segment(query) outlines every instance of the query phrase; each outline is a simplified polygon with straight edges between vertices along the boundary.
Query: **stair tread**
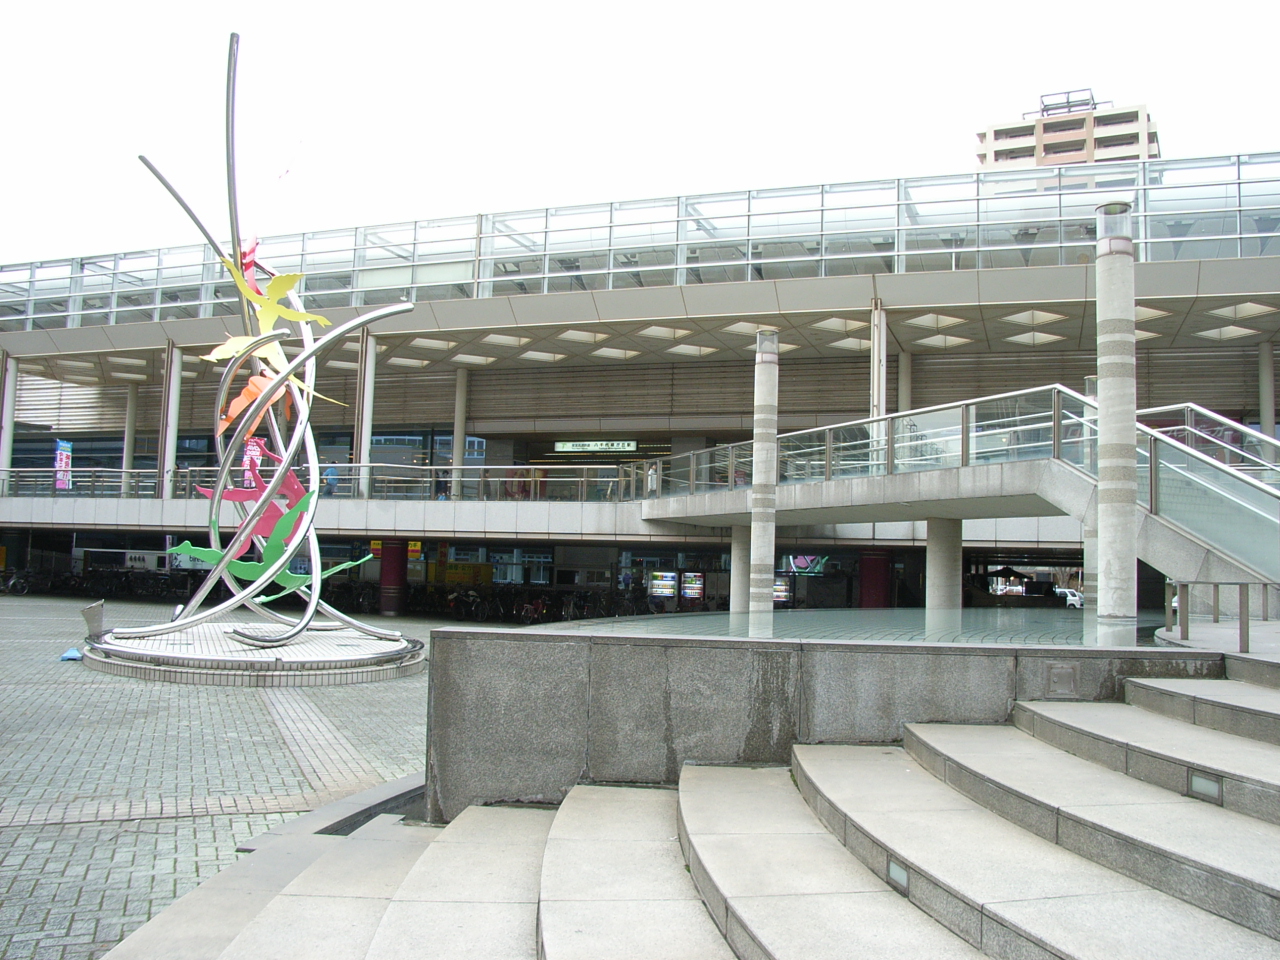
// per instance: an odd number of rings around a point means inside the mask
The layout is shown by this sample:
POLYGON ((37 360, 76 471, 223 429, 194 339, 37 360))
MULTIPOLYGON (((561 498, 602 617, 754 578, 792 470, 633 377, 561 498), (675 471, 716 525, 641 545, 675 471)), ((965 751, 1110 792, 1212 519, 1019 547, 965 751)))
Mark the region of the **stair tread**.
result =
POLYGON ((1126 684, 1151 689, 1233 708, 1280 716, 1280 690, 1234 680, 1186 679, 1142 679, 1128 678, 1126 684))
POLYGON ((911 724, 908 729, 938 751, 983 778, 1045 806, 1183 862, 1197 865, 1280 896, 1280 826, 1171 792, 1058 750, 1012 727, 934 724, 911 724))
POLYGON ((1212 773, 1280 787, 1280 746, 1184 722, 1122 703, 1100 703, 1036 701, 1019 703, 1020 707, 1050 721, 1110 742, 1172 760, 1212 773))
POLYGON ((911 895, 939 905, 931 909, 935 916, 954 915, 948 923, 991 952, 1017 954, 1028 940, 1060 956, 1082 958, 1190 958, 1203 956, 1206 943, 1213 943, 1216 957, 1280 957, 1280 943, 1105 868, 1018 827, 945 785, 898 748, 796 745, 797 775, 812 783, 821 798, 849 823, 847 843, 881 857, 867 846, 868 839, 913 871, 911 895), (967 907, 968 918, 948 899, 948 895, 967 907), (1000 946, 1000 940, 1011 938, 1014 946, 1000 946), (916 877, 921 876, 923 889, 917 894, 916 877))
POLYGON ((677 834, 677 796, 670 790, 579 785, 573 788, 563 801, 549 833, 542 865, 539 919, 542 955, 546 960, 604 960, 642 956, 664 960, 732 960, 733 954, 705 909, 683 861, 677 834))
POLYGON ((423 960, 466 958, 504 960, 533 960, 536 956, 536 912, 543 851, 555 811, 529 808, 499 807, 469 807, 448 825, 415 862, 389 902, 367 949, 368 960, 387 960, 409 956, 423 960))
POLYGON ((712 915, 740 956, 765 956, 781 960, 855 956, 925 960, 929 958, 978 958, 978 952, 907 902, 857 861, 808 809, 785 768, 702 767, 686 765, 680 779, 680 814, 694 876, 712 915))

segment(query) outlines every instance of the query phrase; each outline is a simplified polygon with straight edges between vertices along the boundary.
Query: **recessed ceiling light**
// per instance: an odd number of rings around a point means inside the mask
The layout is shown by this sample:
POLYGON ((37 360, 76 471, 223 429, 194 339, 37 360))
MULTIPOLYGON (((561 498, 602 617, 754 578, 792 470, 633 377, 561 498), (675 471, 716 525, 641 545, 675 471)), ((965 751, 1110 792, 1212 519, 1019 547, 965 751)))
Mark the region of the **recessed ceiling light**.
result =
POLYGON ((870 325, 865 321, 848 319, 837 317, 832 317, 818 322, 811 325, 817 328, 846 333, 868 327, 870 325))
POLYGON ((340 360, 328 360, 325 365, 327 367, 345 370, 359 370, 359 363, 340 360))
MULTIPOLYGON (((799 348, 799 344, 788 343, 779 341, 778 350, 779 354, 786 353, 799 348)), ((755 352, 757 348, 755 343, 748 345, 745 349, 749 352, 755 352)))
POLYGON ((904 321, 907 324, 933 330, 939 330, 968 322, 964 319, 952 316, 936 314, 927 314, 904 321))
POLYGON ((24 364, 19 364, 17 369, 21 372, 30 374, 45 375, 46 371, 44 367, 40 365, 24 364))
POLYGON ((1221 341, 1259 334, 1262 331, 1241 327, 1234 324, 1198 332, 1194 335, 1204 338, 1221 341))
POLYGON ((1004 339, 1010 342, 1034 346, 1066 339, 1065 337, 1059 335, 1038 331, 1032 331, 1027 333, 1006 337, 1004 339))
POLYGON ((99 382, 98 378, 81 375, 67 375, 65 378, 66 380, 84 384, 98 384, 99 382))
POLYGON ((110 362, 121 365, 136 366, 147 366, 148 361, 145 359, 130 357, 126 357, 108 356, 107 358, 110 362))
POLYGON ((653 325, 637 331, 637 335, 656 339, 675 340, 689 335, 693 332, 688 330, 657 325, 653 325))
POLYGON ((540 351, 526 351, 519 355, 521 358, 535 361, 546 362, 556 362, 565 358, 566 355, 562 354, 540 351))
POLYGON ((112 371, 110 375, 114 378, 138 381, 146 381, 149 377, 145 374, 139 374, 116 371, 112 371))
POLYGON ((450 358, 453 362, 478 365, 484 365, 494 362, 497 358, 488 356, 465 354, 457 354, 450 358))
POLYGON ((199 354, 189 353, 182 353, 182 361, 186 363, 196 363, 201 362, 203 358, 199 354))
POLYGON ((424 338, 415 338, 410 343, 411 346, 423 349, 446 351, 444 350, 450 350, 457 346, 457 342, 453 341, 424 338))
POLYGON ((871 349, 872 340, 857 338, 845 338, 829 345, 841 349, 855 351, 863 351, 871 349))
MULTIPOLYGON (((341 349, 359 353, 360 347, 359 341, 348 341, 341 344, 341 349)), ((376 353, 382 353, 389 348, 385 345, 375 345, 376 353)), ((417 345, 415 340, 414 345, 417 345)))
POLYGON ((404 367, 409 367, 421 369, 429 365, 432 361, 414 358, 397 356, 389 358, 386 362, 388 365, 392 365, 404 367))
POLYGON ((936 348, 944 349, 973 342, 971 339, 961 337, 942 335, 934 336, 915 341, 916 344, 936 348))
POLYGON ((1138 322, 1169 316, 1171 315, 1169 311, 1139 305, 1135 305, 1135 317, 1138 322))
POLYGON ((700 346, 692 344, 680 344, 667 349, 665 352, 674 354, 701 357, 717 352, 717 348, 706 346, 700 346))
POLYGON ((724 332, 753 336, 760 332, 777 332, 778 326, 746 322, 737 322, 723 328, 724 332))
POLYGON ((597 343, 609 338, 610 334, 572 329, 564 331, 557 335, 557 339, 576 342, 587 343, 597 343))
POLYGON ((1152 331, 1139 329, 1135 331, 1136 340, 1143 340, 1161 336, 1160 334, 1152 331))
POLYGON ((483 342, 498 345, 512 347, 518 347, 523 346, 529 342, 531 338, 527 338, 516 336, 496 334, 489 334, 482 338, 483 342))
POLYGON ((57 358, 56 361, 59 365, 79 369, 94 369, 97 365, 92 362, 61 358, 57 358))
POLYGON ((1065 315, 1039 310, 1029 310, 1002 318, 1006 321, 1022 325, 1034 327, 1066 319, 1065 315))
MULTIPOLYGON (((199 371, 188 371, 184 370, 181 377, 189 379, 199 377, 199 371)), ((247 369, 242 369, 237 373, 247 373, 247 369)))
POLYGON ((1276 312, 1278 308, 1254 302, 1245 302, 1239 304, 1208 311, 1209 314, 1229 319, 1246 319, 1276 312))
POLYGON ((640 354, 640 351, 620 349, 618 348, 600 348, 591 352, 592 354, 601 357, 611 359, 620 359, 625 360, 630 359, 640 354))

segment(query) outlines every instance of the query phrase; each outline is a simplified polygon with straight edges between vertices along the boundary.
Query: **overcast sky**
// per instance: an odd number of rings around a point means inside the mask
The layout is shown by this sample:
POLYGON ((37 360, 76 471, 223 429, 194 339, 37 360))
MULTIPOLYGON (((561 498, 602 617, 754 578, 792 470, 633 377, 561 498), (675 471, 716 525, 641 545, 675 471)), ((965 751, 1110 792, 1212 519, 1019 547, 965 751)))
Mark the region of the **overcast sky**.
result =
POLYGON ((145 152, 175 183, 220 238, 226 235, 222 111, 228 33, 241 33, 239 138, 241 223, 247 236, 591 202, 888 177, 972 172, 976 130, 1036 108, 1041 93, 1084 87, 1119 105, 1148 104, 1167 158, 1278 150, 1275 46, 1280 19, 1274 0, 1185 7, 1179 4, 988 2, 974 4, 683 0, 679 2, 366 2, 123 3, 14 4, 5 10, 6 51, 0 63, 6 117, 0 262, 10 263, 199 242, 195 231, 135 157, 145 152))

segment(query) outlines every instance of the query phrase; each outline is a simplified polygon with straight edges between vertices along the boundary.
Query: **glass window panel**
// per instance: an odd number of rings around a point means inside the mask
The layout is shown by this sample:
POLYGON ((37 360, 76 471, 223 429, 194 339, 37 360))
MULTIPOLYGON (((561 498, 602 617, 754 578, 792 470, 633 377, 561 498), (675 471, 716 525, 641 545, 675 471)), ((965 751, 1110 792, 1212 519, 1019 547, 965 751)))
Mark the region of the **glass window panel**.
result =
POLYGON ((676 259, 675 250, 671 248, 654 248, 648 249, 616 250, 613 255, 615 271, 612 284, 615 289, 625 287, 669 286, 675 284, 675 270, 662 268, 674 265, 676 259))
POLYGON ((32 319, 31 323, 32 329, 61 329, 67 327, 68 317, 64 314, 60 315, 53 315, 37 316, 32 319))
POLYGON ((85 313, 81 315, 80 326, 85 327, 103 325, 107 325, 110 321, 110 315, 107 313, 95 312, 97 313, 85 313))
POLYGON ((411 292, 408 287, 396 287, 392 288, 366 291, 363 295, 364 306, 375 306, 409 301, 411 292))
POLYGON ((476 242, 474 237, 458 240, 448 240, 435 243, 418 245, 415 259, 419 262, 441 260, 474 259, 476 250, 476 242))
POLYGON ((1056 193, 1059 188, 1059 172, 1055 167, 1041 170, 1029 170, 992 173, 983 173, 978 175, 978 193, 981 198, 996 198, 1015 195, 1035 195, 1056 193))
POLYGON ((984 222, 1011 221, 1031 221, 1057 218, 1059 211, 1059 202, 1057 194, 1036 194, 1023 196, 990 198, 979 201, 979 217, 984 222))
POLYGON ((33 304, 33 313, 38 315, 43 314, 51 314, 66 313, 69 309, 68 305, 69 301, 66 297, 58 298, 36 299, 33 304))
POLYGON ((1058 222, 1052 221, 1035 222, 1007 223, 981 227, 980 233, 980 245, 985 247, 994 246, 1045 244, 1056 244, 1062 241, 1058 222))
POLYGON ((416 226, 416 235, 419 243, 454 242, 461 240, 474 240, 477 228, 477 219, 472 217, 424 221, 418 222, 416 226))
POLYGON ((825 238, 825 256, 830 257, 871 257, 884 260, 884 272, 892 272, 892 256, 896 249, 895 233, 880 233, 830 235, 825 238))
POLYGON ((743 238, 747 236, 748 219, 744 217, 700 218, 689 219, 684 222, 685 238, 691 240, 718 240, 743 238))
POLYGON ((593 290, 603 290, 608 289, 608 274, 602 273, 573 273, 550 277, 547 283, 548 292, 554 293, 593 290))
POLYGON ((23 300, 21 301, 0 301, 0 317, 10 317, 25 316, 27 309, 27 301, 23 300))
POLYGON ((687 283, 705 283, 738 282, 747 280, 747 271, 744 265, 736 265, 735 261, 746 260, 746 247, 733 245, 692 245, 686 248, 687 283))
POLYGON ((718 194, 686 197, 682 203, 682 217, 705 218, 729 217, 748 213, 748 196, 745 192, 734 194, 718 194))
POLYGON ((824 213, 824 232, 840 232, 881 227, 894 227, 897 222, 897 210, 896 206, 888 206, 842 209, 827 209, 824 213))
POLYGON ((0 332, 6 332, 21 331, 25 330, 27 321, 25 317, 18 317, 6 314, 0 309, 0 332))
POLYGON ((816 277, 820 275, 820 260, 808 260, 806 261, 772 261, 760 263, 753 266, 753 279, 770 280, 779 280, 816 277))
POLYGON ((1142 245, 1143 255, 1142 259, 1153 261, 1213 259, 1234 257, 1239 256, 1239 241, 1234 238, 1213 240, 1194 240, 1147 242, 1142 245))
POLYGON ((621 202, 612 205, 612 221, 615 227, 628 224, 646 224, 676 220, 679 212, 677 199, 672 198, 664 199, 621 202))
POLYGON ((751 191, 750 196, 750 209, 753 214, 770 213, 787 213, 801 211, 811 211, 822 207, 822 193, 819 187, 751 191))
POLYGON ((154 320, 154 311, 129 310, 117 311, 114 315, 114 320, 115 324, 122 324, 144 322, 150 322, 154 320))
POLYGON ((977 220, 977 203, 968 202, 918 203, 907 203, 901 207, 903 224, 921 225, 945 225, 971 223, 977 220))
POLYGON ((977 180, 975 176, 937 178, 911 179, 902 181, 902 199, 913 203, 940 202, 973 198, 977 195, 977 180))
POLYGON ((822 229, 821 210, 789 212, 757 215, 753 214, 750 219, 750 233, 752 237, 771 236, 784 236, 817 233, 822 229))
POLYGON ((925 272, 976 269, 978 260, 976 253, 931 253, 919 255, 907 255, 903 261, 905 272, 925 272))
POLYGON ((616 247, 636 246, 674 242, 677 238, 677 221, 673 220, 658 222, 614 225, 612 229, 612 245, 616 247))
POLYGON ((1236 184, 1195 185, 1190 187, 1152 189, 1146 192, 1146 210, 1153 212, 1214 209, 1236 206, 1237 192, 1236 184))
POLYGON ((867 257, 836 259, 828 259, 823 262, 823 275, 828 277, 893 273, 895 266, 893 256, 887 257, 867 257))
POLYGON ((1156 240, 1169 238, 1175 240, 1237 233, 1235 213, 1215 213, 1213 214, 1189 214, 1182 216, 1151 216, 1144 218, 1146 238, 1156 240))
POLYGON ((418 284, 427 284, 469 282, 473 279, 474 261, 465 262, 420 264, 414 268, 414 282, 418 284))
POLYGON ((606 251, 609 245, 610 230, 606 225, 597 227, 559 231, 547 234, 547 248, 550 252, 578 250, 593 250, 606 251))
POLYGON ((412 284, 414 268, 408 265, 378 269, 361 270, 356 273, 356 287, 363 289, 386 287, 406 287, 412 284))
POLYGON ((116 308, 121 309, 138 307, 151 306, 155 304, 157 291, 153 289, 146 290, 120 291, 116 293, 116 308))
POLYGON ((977 227, 968 227, 944 228, 940 230, 905 230, 901 232, 903 251, 919 250, 953 250, 977 245, 977 227))
POLYGON ((1207 160, 1203 159, 1187 161, 1154 161, 1147 165, 1147 183, 1152 184, 1172 185, 1177 184, 1205 184, 1223 181, 1234 181, 1237 177, 1237 166, 1234 158, 1216 158, 1207 160))
POLYGON ((428 286, 421 286, 416 289, 414 299, 419 302, 442 300, 467 299, 472 296, 472 283, 455 284, 428 286))
POLYGON ((872 182, 826 185, 823 190, 824 204, 827 208, 858 207, 872 207, 896 204, 898 197, 897 181, 872 182))
POLYGON ((607 270, 609 266, 609 257, 607 251, 566 254, 553 254, 548 257, 548 273, 554 273, 587 272, 607 270))
POLYGON ((116 272, 116 286, 118 290, 132 287, 155 286, 157 279, 158 257, 154 255, 142 255, 138 256, 120 256, 116 272))
POLYGON ((559 208, 554 208, 547 211, 547 229, 552 230, 589 230, 595 228, 607 228, 611 221, 611 210, 608 204, 559 208))

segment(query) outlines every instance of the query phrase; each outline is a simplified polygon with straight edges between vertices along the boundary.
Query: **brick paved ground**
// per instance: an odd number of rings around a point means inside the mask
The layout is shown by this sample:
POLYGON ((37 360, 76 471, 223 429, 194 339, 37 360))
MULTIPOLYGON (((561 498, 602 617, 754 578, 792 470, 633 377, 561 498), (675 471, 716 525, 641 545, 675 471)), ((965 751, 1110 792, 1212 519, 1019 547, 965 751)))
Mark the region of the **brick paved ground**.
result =
MULTIPOLYGON (((105 675, 57 658, 83 638, 82 600, 1 596, 0 601, 0 959, 77 960, 100 957, 130 931, 235 859, 236 844, 291 816, 376 783, 422 769, 427 676, 340 687, 270 691, 157 683, 105 675)), ((167 617, 170 606, 112 600, 107 606, 107 625, 150 622, 167 617)), ((403 628, 425 638, 426 622, 414 620, 403 628)))

